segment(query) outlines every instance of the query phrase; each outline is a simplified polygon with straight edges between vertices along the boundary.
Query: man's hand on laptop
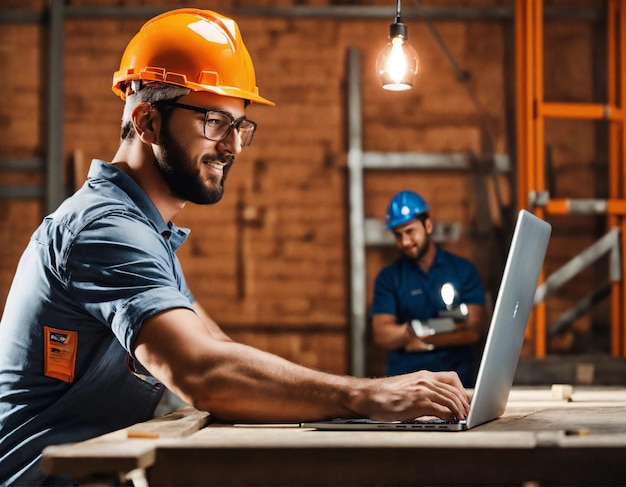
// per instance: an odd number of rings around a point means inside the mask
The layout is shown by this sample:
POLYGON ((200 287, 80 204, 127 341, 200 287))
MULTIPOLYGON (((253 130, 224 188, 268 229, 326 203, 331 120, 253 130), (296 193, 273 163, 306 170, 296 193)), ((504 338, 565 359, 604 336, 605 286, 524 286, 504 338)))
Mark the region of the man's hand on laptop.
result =
POLYGON ((362 409, 366 417, 379 421, 409 421, 421 416, 436 416, 445 420, 464 419, 469 411, 469 398, 456 372, 438 372, 420 371, 412 373, 381 379, 376 379, 368 382, 373 389, 366 392, 362 398, 362 409))

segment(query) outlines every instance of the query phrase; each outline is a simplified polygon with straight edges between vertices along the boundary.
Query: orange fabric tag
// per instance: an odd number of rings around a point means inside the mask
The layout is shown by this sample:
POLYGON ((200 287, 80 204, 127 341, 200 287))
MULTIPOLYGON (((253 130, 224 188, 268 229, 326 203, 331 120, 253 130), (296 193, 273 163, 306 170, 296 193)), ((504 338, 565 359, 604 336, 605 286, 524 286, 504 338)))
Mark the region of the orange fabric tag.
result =
POLYGON ((76 357, 78 344, 78 333, 74 331, 63 330, 50 327, 44 325, 45 339, 44 374, 48 377, 55 378, 65 382, 71 383, 74 379, 76 357))

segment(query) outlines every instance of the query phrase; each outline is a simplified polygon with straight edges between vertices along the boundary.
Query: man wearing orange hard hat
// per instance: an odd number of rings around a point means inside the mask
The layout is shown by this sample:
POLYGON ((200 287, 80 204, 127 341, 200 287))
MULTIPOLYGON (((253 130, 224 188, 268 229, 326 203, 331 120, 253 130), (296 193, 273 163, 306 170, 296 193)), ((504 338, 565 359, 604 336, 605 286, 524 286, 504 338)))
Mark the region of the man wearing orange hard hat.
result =
POLYGON ((227 174, 242 150, 252 142, 257 126, 244 113, 249 102, 274 105, 257 90, 253 65, 235 21, 208 10, 182 9, 164 13, 147 22, 129 44, 113 81, 113 90, 125 101, 119 148, 110 162, 93 160, 86 184, 48 216, 36 230, 19 263, 0 324, 0 485, 73 485, 73 479, 45 477, 40 467, 41 453, 46 445, 80 441, 150 419, 166 387, 189 404, 224 421, 295 422, 343 417, 407 420, 424 415, 435 415, 445 419, 464 418, 469 408, 467 396, 455 372, 418 372, 401 377, 374 379, 339 376, 312 370, 231 340, 199 305, 188 288, 176 252, 189 233, 171 222, 186 203, 213 204, 221 199, 227 174))

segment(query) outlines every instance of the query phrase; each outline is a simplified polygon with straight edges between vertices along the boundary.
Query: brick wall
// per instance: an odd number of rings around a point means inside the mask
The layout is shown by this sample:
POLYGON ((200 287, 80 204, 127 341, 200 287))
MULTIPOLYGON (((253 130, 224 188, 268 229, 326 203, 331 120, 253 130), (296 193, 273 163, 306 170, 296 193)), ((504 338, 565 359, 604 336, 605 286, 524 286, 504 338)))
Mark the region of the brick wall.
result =
MULTIPOLYGON (((507 136, 512 130, 512 40, 512 20, 439 20, 434 23, 455 61, 472 76, 466 86, 458 81, 450 63, 423 21, 408 21, 410 43, 419 51, 422 70, 415 90, 403 93, 384 93, 375 79, 374 63, 378 52, 384 45, 393 14, 387 19, 309 18, 236 16, 254 62, 261 94, 277 103, 276 107, 251 106, 247 115, 260 125, 253 145, 241 155, 228 179, 225 199, 214 207, 189 206, 177 216, 176 224, 192 228, 192 237, 179 252, 192 290, 219 323, 235 338, 310 366, 337 372, 348 371, 349 315, 349 252, 346 152, 346 51, 354 46, 361 52, 364 150, 484 154, 485 144, 480 121, 486 120, 494 152, 514 156, 507 136)), ((117 147, 122 104, 110 90, 111 79, 126 44, 146 19, 72 18, 65 20, 65 84, 64 147, 69 185, 73 162, 112 157, 117 147)), ((43 157, 45 137, 46 37, 44 21, 4 24, 0 26, 0 75, 4 89, 0 91, 1 157, 43 157)), ((384 171, 365 175, 365 208, 367 217, 383 217, 388 198, 399 189, 410 188, 419 192, 431 203, 435 219, 458 223, 463 231, 460 239, 449 244, 450 249, 477 260, 487 286, 498 285, 500 268, 492 260, 494 246, 501 252, 509 242, 476 232, 476 186, 471 174, 460 171, 384 171)), ((594 95, 591 27, 565 21, 546 31, 547 43, 558 54, 548 55, 547 93, 559 100, 585 101, 594 95)), ((555 124, 547 138, 555 150, 555 168, 560 196, 603 197, 602 166, 598 166, 594 128, 555 124), (580 187, 581 178, 591 183, 580 187)), ((21 250, 43 215, 40 202, 0 199, 0 213, 3 223, 0 270, 0 302, 4 302, 21 250)), ((604 230, 594 218, 584 222, 556 221, 547 267, 552 270, 604 230)), ((395 255, 393 249, 369 249, 367 267, 369 294, 375 273, 395 255)), ((549 308, 553 317, 589 291, 585 285, 575 284, 549 308)), ((44 180, 41 173, 0 172, 0 184, 17 184, 44 180)), ((183 2, 127 1, 70 2, 74 5, 176 6, 183 2)), ((3 1, 0 8, 45 11, 47 1, 3 1)), ((505 205, 510 205, 514 191, 507 177, 500 177, 498 187, 505 205)), ((249 1, 246 5, 330 5, 331 1, 283 2, 249 1)), ((494 222, 500 224, 493 184, 484 184, 494 222)), ((241 2, 197 2, 204 8, 226 9, 241 2)), ((370 370, 378 374, 382 354, 371 349, 370 370)), ((583 337, 592 329, 588 318, 577 325, 583 337)), ((512 6, 514 2, 484 1, 480 5, 512 6)), ((386 5, 391 2, 371 0, 362 5, 386 5)), ((573 350, 576 336, 565 342, 573 350)), ((468 2, 446 2, 461 7, 468 2)), ((599 279, 592 271, 590 281, 599 279)))

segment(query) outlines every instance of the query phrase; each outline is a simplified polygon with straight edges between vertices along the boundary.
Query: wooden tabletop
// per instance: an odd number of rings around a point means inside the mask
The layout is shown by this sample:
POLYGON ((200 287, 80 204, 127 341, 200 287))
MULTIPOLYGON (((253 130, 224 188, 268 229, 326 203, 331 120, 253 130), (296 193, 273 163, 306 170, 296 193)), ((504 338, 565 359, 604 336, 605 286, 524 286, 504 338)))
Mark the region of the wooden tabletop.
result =
POLYGON ((44 451, 42 467, 46 473, 69 475, 84 483, 99 482, 114 484, 131 477, 136 484, 165 485, 504 485, 531 483, 550 485, 626 485, 626 388, 575 387, 570 398, 556 399, 552 388, 513 388, 503 417, 465 432, 450 432, 320 431, 300 428, 295 424, 267 425, 219 424, 210 422, 209 415, 188 407, 157 419, 80 443, 48 447, 44 451))

